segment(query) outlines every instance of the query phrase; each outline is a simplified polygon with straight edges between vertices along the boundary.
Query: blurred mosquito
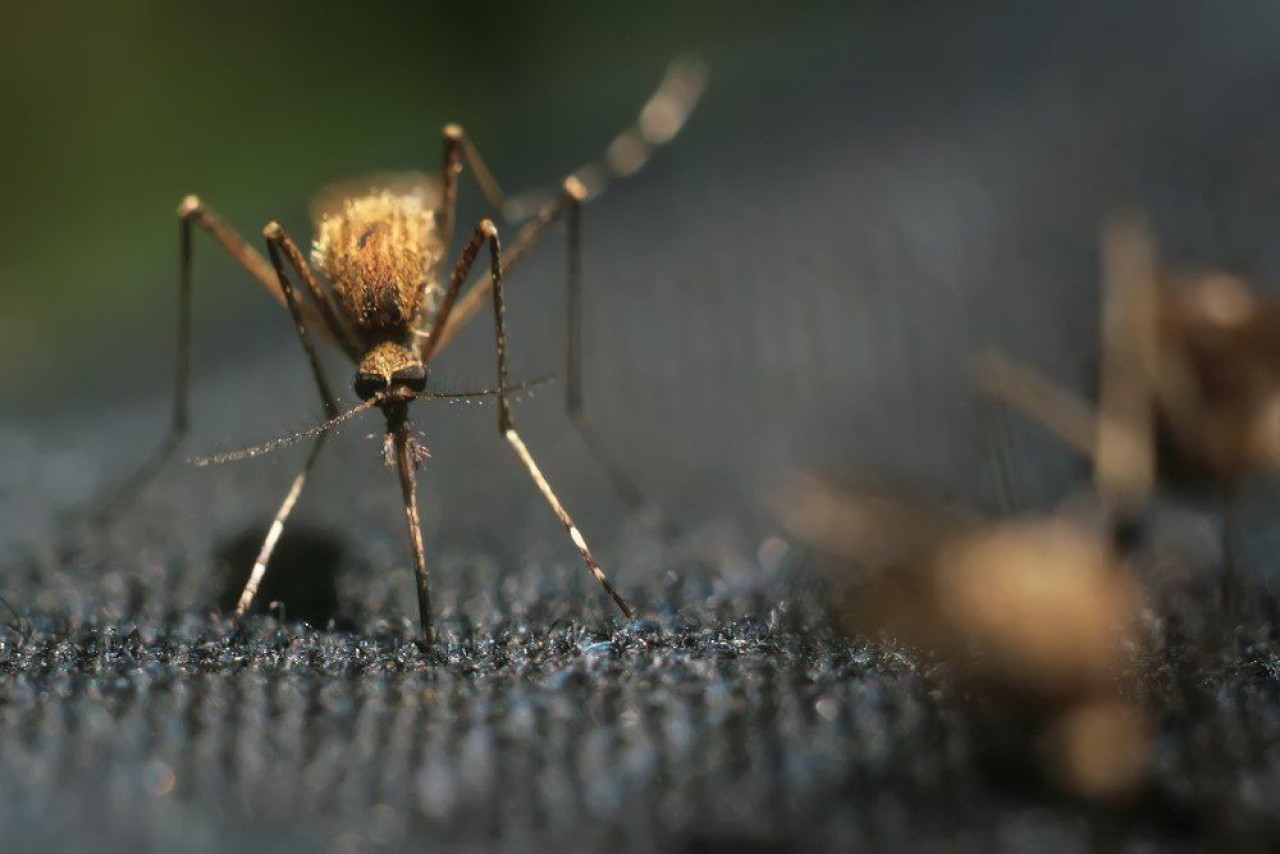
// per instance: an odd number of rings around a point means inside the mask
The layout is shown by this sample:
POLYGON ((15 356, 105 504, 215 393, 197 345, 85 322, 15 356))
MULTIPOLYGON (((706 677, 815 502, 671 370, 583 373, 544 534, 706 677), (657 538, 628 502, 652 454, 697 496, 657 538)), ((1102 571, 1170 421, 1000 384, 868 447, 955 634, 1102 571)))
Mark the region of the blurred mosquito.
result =
POLYGON ((425 453, 412 434, 407 405, 417 400, 452 396, 425 391, 429 365, 487 301, 493 302, 498 386, 490 391, 452 397, 496 396, 499 429, 566 530, 588 568, 626 616, 631 610, 604 575, 578 527, 560 502, 517 431, 512 413, 507 373, 504 277, 559 218, 567 219, 569 312, 568 407, 594 454, 601 453, 586 431, 582 405, 581 206, 615 179, 631 175, 680 131, 701 96, 706 80, 705 66, 696 58, 675 59, 632 126, 614 138, 602 161, 584 166, 565 178, 557 192, 507 199, 466 132, 458 125, 445 126, 440 176, 413 175, 341 185, 322 191, 313 206, 314 234, 310 263, 283 227, 272 221, 264 230, 270 264, 195 195, 180 204, 180 302, 176 397, 170 433, 159 449, 119 493, 134 494, 160 471, 187 434, 191 311, 192 225, 204 230, 290 311, 329 421, 315 429, 242 452, 206 458, 203 463, 251 457, 302 438, 315 438, 310 453, 276 513, 236 608, 240 615, 251 605, 284 526, 333 427, 375 407, 386 417, 385 457, 397 469, 413 555, 422 633, 427 644, 434 640, 426 561, 416 496, 416 471, 425 453), (447 260, 454 230, 459 178, 466 162, 491 208, 509 222, 523 224, 511 247, 503 252, 495 222, 485 218, 473 230, 451 268, 447 260), (315 348, 317 336, 339 347, 356 365, 354 391, 362 402, 342 413, 315 348), (461 294, 480 252, 487 247, 490 273, 461 294))
POLYGON ((1155 241, 1143 220, 1131 214, 1108 223, 1101 238, 1103 279, 1100 389, 1098 413, 1035 373, 998 355, 984 357, 977 364, 977 382, 988 393, 1040 423, 1095 462, 1100 493, 1109 500, 1118 537, 1132 535, 1158 481, 1219 497, 1224 505, 1222 599, 1225 612, 1235 611, 1241 582, 1232 552, 1233 499, 1240 485, 1250 477, 1280 475, 1280 304, 1264 299, 1236 277, 1222 273, 1177 276, 1160 268, 1155 241))
MULTIPOLYGON (((1135 791, 1145 776, 1150 746, 1149 722, 1144 708, 1121 690, 1143 641, 1142 592, 1121 549, 1070 505, 1052 514, 990 519, 973 512, 894 490, 847 490, 813 477, 797 477, 784 490, 777 505, 781 522, 798 540, 830 558, 828 572, 838 625, 849 634, 866 637, 889 636, 941 659, 964 691, 982 697, 996 714, 1001 742, 1028 723, 1041 768, 1061 785, 1080 796, 1101 800, 1123 799, 1135 791)), ((1008 482, 1003 455, 999 457, 1002 480, 1008 482)))

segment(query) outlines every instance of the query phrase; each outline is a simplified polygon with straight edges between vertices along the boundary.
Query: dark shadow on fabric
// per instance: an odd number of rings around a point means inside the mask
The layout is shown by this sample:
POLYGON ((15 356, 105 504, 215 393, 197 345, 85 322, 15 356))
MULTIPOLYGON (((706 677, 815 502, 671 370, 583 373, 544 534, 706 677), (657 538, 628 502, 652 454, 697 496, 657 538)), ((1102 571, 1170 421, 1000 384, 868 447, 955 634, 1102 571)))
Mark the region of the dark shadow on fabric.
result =
MULTIPOLYGON (((339 540, 331 534, 313 526, 294 523, 285 528, 255 600, 253 611, 274 613, 285 620, 299 620, 319 629, 340 628, 344 621, 340 618, 337 576, 344 550, 339 540)), ((217 608, 225 612, 233 612, 267 532, 266 526, 255 526, 242 531, 219 546, 215 555, 223 577, 217 608)))

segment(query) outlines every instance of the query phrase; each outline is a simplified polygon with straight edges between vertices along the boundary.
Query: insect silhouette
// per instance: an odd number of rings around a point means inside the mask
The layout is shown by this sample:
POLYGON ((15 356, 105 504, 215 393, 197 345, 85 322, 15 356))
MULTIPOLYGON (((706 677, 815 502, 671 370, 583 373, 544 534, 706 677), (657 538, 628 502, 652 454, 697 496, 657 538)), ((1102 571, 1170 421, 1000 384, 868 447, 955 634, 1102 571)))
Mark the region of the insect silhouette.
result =
POLYGON ((1180 275, 1160 268, 1154 238, 1141 218, 1130 214, 1111 221, 1102 231, 1102 353, 1097 413, 1034 372, 995 354, 977 362, 976 379, 986 392, 1048 428, 1074 448, 1094 460, 1100 494, 1107 497, 1118 530, 1135 527, 1158 482, 1221 499, 1226 507, 1223 531, 1222 605, 1229 612, 1237 608, 1240 584, 1230 539, 1234 495, 1248 478, 1280 475, 1280 305, 1254 292, 1239 278, 1220 272, 1180 275))
POLYGON ((132 496, 161 470, 188 433, 193 230, 202 229, 290 311, 329 421, 313 430, 243 451, 205 459, 216 462, 252 456, 301 438, 315 438, 308 456, 277 511, 236 607, 240 615, 251 605, 280 536, 332 427, 374 407, 386 417, 385 458, 397 471, 412 550, 422 635, 428 645, 434 638, 426 558, 416 496, 416 471, 425 453, 411 433, 409 403, 446 396, 426 391, 428 367, 458 332, 489 301, 494 311, 498 385, 488 393, 497 398, 499 430, 557 517, 588 568, 625 615, 632 612, 600 568, 585 539, 538 466, 516 428, 509 397, 504 292, 505 274, 562 218, 568 222, 570 321, 568 403, 575 422, 583 429, 581 381, 581 207, 612 180, 632 174, 681 129, 699 99, 707 78, 704 65, 696 58, 675 59, 633 125, 614 138, 602 162, 588 164, 566 177, 557 192, 507 200, 467 133, 458 125, 445 126, 442 165, 438 178, 419 175, 336 186, 320 193, 313 207, 314 233, 310 262, 282 226, 273 221, 264 228, 269 263, 199 198, 190 195, 180 204, 180 281, 179 336, 175 404, 169 434, 156 453, 119 492, 132 496), (490 206, 509 221, 523 223, 510 249, 502 250, 495 222, 486 218, 474 228, 451 267, 448 262, 463 163, 469 166, 490 206), (316 349, 317 337, 339 347, 356 365, 354 390, 361 403, 341 412, 316 349), (487 248, 489 273, 462 294, 479 254, 487 248))
POLYGON ((894 489, 842 489, 811 475, 791 479, 776 504, 779 519, 794 537, 825 556, 837 623, 850 635, 893 637, 942 661, 965 692, 982 701, 1001 741, 1012 732, 1014 744, 1029 734, 1040 769, 1058 784, 1078 796, 1106 802, 1134 795, 1146 777, 1151 747, 1151 725, 1144 705, 1122 689, 1146 647, 1145 595, 1133 571, 1127 512, 1145 499, 1141 490, 1150 474, 1121 439, 1140 433, 1141 420, 1120 405, 1131 405, 1133 355, 1120 360, 1116 348, 1150 343, 1150 338, 1135 341, 1129 326, 1144 307, 1134 295, 1149 292, 1130 283, 1147 268, 1143 254, 1148 246, 1138 225, 1126 220, 1113 225, 1106 235, 1106 266, 1110 292, 1106 309, 1109 355, 1104 362, 1105 394, 1114 411, 1128 414, 1117 435, 1099 436, 1100 429, 1051 386, 1010 384, 1011 370, 1003 360, 980 365, 979 379, 1035 413, 1051 418, 1054 427, 1089 445, 1099 518, 1072 502, 1049 514, 1015 514, 1004 431, 990 431, 1006 514, 998 519, 894 489))
POLYGON ((1150 746, 1150 726, 1144 707, 1121 690, 1143 641, 1142 592, 1123 555, 1104 531, 1068 507, 1048 515, 1024 515, 995 519, 898 490, 839 488, 810 475, 789 482, 777 504, 781 521, 794 537, 827 557, 826 567, 838 626, 851 636, 889 636, 941 661, 963 693, 979 701, 972 708, 981 723, 993 726, 993 740, 1022 755, 1021 740, 1029 736, 1038 768, 1059 785, 1081 797, 1105 801, 1128 798, 1145 778, 1150 746))

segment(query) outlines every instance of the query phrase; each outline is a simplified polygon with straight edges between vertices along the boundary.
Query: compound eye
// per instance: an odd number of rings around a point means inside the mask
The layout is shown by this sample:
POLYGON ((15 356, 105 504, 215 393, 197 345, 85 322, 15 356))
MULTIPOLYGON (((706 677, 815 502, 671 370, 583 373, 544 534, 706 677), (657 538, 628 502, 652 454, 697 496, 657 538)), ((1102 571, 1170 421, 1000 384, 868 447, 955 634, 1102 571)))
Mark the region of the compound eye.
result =
POLYGON ((387 384, 385 378, 376 375, 358 374, 353 385, 355 394, 362 400, 369 400, 379 393, 387 390, 387 384))
POLYGON ((394 383, 406 387, 415 392, 424 391, 426 384, 426 370, 423 365, 418 364, 395 371, 392 378, 394 383))

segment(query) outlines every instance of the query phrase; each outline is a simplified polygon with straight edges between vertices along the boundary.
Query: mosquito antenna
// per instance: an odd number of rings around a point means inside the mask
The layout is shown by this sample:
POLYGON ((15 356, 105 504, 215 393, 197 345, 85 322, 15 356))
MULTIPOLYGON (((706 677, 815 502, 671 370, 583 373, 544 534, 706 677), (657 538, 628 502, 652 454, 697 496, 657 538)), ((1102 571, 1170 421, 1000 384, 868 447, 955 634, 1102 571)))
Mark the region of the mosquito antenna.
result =
MULTIPOLYGON (((420 392, 414 395, 414 399, 471 400, 497 396, 502 390, 494 388, 460 392, 448 392, 428 391, 420 392)), ((554 374, 547 374, 522 383, 506 386, 505 392, 522 392, 550 382, 554 379, 554 374)))
POLYGON ((306 439, 324 434, 335 427, 353 418, 381 402, 381 396, 364 401, 347 411, 321 424, 299 432, 244 449, 214 455, 191 458, 189 462, 200 467, 215 465, 257 457, 294 444, 306 439))

